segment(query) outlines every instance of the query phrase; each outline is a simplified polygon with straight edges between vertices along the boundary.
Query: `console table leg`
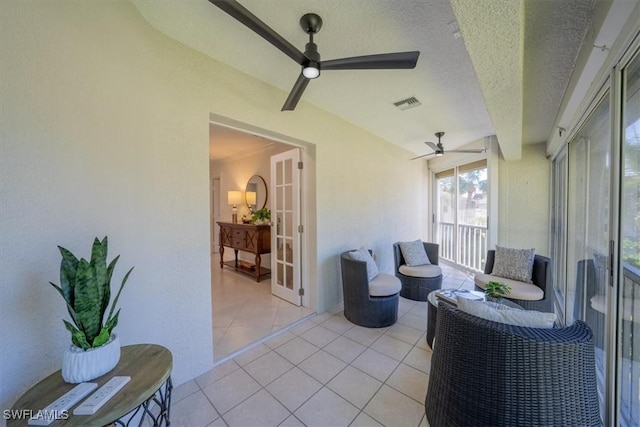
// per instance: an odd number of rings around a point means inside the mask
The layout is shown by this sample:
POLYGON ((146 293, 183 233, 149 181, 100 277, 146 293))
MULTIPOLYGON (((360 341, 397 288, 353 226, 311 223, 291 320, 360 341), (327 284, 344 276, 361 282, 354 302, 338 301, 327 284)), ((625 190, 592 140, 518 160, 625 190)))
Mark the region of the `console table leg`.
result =
POLYGON ((256 274, 256 281, 258 282, 260 281, 261 265, 261 258, 260 254, 256 254, 255 260, 256 274))

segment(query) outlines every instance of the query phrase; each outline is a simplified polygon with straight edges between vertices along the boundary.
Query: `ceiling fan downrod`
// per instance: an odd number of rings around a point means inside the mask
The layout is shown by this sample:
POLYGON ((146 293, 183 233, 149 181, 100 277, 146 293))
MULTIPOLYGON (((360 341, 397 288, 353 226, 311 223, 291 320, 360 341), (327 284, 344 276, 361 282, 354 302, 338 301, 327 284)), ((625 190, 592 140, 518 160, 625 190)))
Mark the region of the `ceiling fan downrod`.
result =
POLYGON ((307 13, 300 18, 300 25, 305 32, 309 35, 309 41, 305 46, 304 56, 308 58, 308 61, 303 66, 302 74, 309 79, 314 79, 320 76, 320 63, 321 57, 318 51, 317 46, 313 41, 313 37, 315 33, 319 32, 322 26, 322 20, 319 15, 312 13, 307 13))

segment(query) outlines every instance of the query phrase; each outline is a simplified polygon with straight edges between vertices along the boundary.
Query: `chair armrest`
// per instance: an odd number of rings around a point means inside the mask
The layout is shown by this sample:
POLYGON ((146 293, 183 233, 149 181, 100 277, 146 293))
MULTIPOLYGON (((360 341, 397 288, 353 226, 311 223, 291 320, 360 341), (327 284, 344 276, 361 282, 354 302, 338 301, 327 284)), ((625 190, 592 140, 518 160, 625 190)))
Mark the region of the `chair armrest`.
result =
POLYGON ((423 242, 427 255, 431 264, 436 265, 440 264, 439 263, 439 244, 426 242, 423 242))
POLYGON ((542 289, 545 295, 545 299, 550 297, 552 294, 552 271, 550 258, 539 255, 535 255, 532 273, 532 282, 537 286, 542 289))
POLYGON ((341 268, 343 287, 346 283, 350 286, 351 290, 357 289, 359 293, 364 293, 369 294, 368 286, 369 286, 366 262, 352 259, 349 253, 351 251, 346 251, 341 254, 341 268))
POLYGON ((393 244, 394 264, 394 265, 396 276, 399 272, 399 267, 405 263, 404 259, 401 252, 400 246, 398 242, 397 242, 393 244))
POLYGON ((484 273, 486 274, 490 274, 492 273, 495 259, 495 250, 488 250, 487 253, 487 257, 484 269, 484 273))

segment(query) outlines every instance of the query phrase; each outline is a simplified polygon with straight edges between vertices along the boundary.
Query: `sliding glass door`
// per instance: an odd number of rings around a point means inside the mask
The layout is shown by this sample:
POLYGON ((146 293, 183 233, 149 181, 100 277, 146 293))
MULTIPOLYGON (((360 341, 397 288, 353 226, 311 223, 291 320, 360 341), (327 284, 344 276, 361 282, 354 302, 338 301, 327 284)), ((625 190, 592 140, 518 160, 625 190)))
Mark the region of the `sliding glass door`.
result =
POLYGON ((622 243, 620 250, 620 259, 621 267, 618 271, 619 282, 617 299, 618 303, 619 353, 617 370, 620 387, 619 412, 619 422, 621 426, 640 426, 640 420, 640 55, 636 54, 635 59, 622 71, 623 105, 622 109, 621 132, 623 142, 621 168, 622 175, 621 192, 620 238, 622 243))
POLYGON ((435 227, 436 240, 440 245, 440 256, 461 266, 478 271, 483 269, 487 250, 488 186, 486 160, 482 160, 435 173, 435 227))
POLYGON ((627 427, 640 425, 640 40, 634 50, 614 68, 610 83, 606 83, 587 114, 570 137, 567 146, 554 158, 552 170, 552 251, 557 312, 564 325, 580 320, 586 322, 593 331, 601 415, 604 424, 627 427))
POLYGON ((567 148, 566 145, 552 163, 552 188, 554 189, 552 199, 551 224, 552 237, 551 248, 551 257, 554 262, 552 264, 553 268, 552 272, 555 298, 555 310, 561 323, 566 323, 565 314, 565 285, 567 282, 567 270, 566 266, 567 248, 567 203, 568 159, 567 148))
POLYGON ((568 204, 566 282, 559 284, 564 303, 563 312, 563 319, 568 325, 579 319, 585 321, 593 331, 596 348, 596 367, 602 415, 604 415, 606 396, 606 367, 607 361, 605 320, 608 312, 609 284, 610 271, 608 262, 609 250, 609 227, 611 144, 610 98, 608 91, 602 97, 588 118, 569 142, 568 187, 568 204))

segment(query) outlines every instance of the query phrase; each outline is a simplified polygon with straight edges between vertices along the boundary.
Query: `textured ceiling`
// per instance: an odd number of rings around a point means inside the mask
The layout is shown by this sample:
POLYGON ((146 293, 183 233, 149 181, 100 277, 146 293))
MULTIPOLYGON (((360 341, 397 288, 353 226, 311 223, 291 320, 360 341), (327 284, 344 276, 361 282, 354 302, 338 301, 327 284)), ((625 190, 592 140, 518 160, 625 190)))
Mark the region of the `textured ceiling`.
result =
MULTIPOLYGON (((422 142, 433 139, 435 131, 446 131, 443 142, 448 150, 496 133, 504 157, 510 159, 519 157, 522 143, 545 141, 550 132, 581 43, 589 24, 593 0, 530 0, 524 1, 486 0, 342 0, 239 0, 243 5, 273 29, 302 51, 308 39, 297 23, 304 13, 315 12, 325 21, 315 40, 323 59, 400 51, 420 50, 420 57, 415 70, 383 70, 327 71, 310 83, 300 102, 313 104, 416 154, 424 154, 429 151, 422 142), (403 112, 393 107, 394 102, 411 96, 418 98, 423 105, 403 112), (458 24, 463 37, 453 37, 458 24)), ((283 104, 300 71, 300 67, 288 57, 206 0, 175 2, 151 0, 132 0, 143 17, 159 31, 209 56, 281 89, 283 104)), ((282 113, 295 118, 295 111, 282 113)))
POLYGON ((532 41, 524 45, 523 80, 526 84, 523 93, 523 99, 527 101, 523 107, 523 139, 525 143, 545 141, 550 137, 549 133, 562 99, 554 94, 564 94, 579 53, 580 48, 591 20, 595 0, 563 0, 550 9, 545 6, 546 1, 529 1, 525 3, 525 41, 532 41))

